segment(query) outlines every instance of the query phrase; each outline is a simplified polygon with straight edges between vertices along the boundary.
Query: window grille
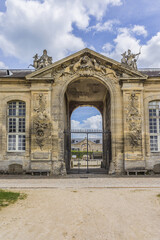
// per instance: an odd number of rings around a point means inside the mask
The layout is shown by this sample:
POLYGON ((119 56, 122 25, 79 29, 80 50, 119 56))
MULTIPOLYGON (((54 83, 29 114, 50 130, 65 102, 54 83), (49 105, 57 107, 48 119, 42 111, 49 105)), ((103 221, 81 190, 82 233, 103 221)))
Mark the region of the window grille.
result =
POLYGON ((26 139, 25 132, 25 123, 26 123, 25 119, 26 111, 26 107, 25 102, 19 101, 13 101, 8 103, 8 108, 7 112, 8 118, 8 151, 13 152, 21 152, 25 151, 25 143, 26 139))
POLYGON ((149 123, 150 139, 150 148, 151 152, 160 152, 160 101, 153 101, 149 103, 149 123))

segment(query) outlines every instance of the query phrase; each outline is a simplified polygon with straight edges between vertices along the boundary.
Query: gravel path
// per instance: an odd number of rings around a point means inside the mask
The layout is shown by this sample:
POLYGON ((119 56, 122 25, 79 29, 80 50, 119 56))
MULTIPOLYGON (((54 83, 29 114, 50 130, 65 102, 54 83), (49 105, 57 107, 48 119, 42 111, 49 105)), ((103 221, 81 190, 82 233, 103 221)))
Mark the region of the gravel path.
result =
MULTIPOLYGON (((153 189, 149 188, 145 189, 134 189, 127 188, 123 189, 91 188, 87 188, 83 189, 78 187, 84 185, 84 181, 76 181, 75 183, 76 188, 54 189, 22 189, 19 191, 27 193, 27 199, 18 201, 17 203, 1 210, 0 213, 0 239, 7 240, 65 240, 160 240, 160 199, 157 195, 160 193, 160 189, 153 189)), ((55 186, 62 186, 65 182, 65 186, 73 186, 73 182, 67 185, 66 181, 59 180, 55 186)), ((53 185, 53 181, 48 181, 47 179, 46 185, 53 185)), ((109 186, 116 182, 111 180, 112 184, 107 183, 109 186)), ((99 181, 98 184, 104 185, 104 183, 99 181)), ((96 185, 96 179, 94 179, 94 185, 96 185)), ((38 181, 38 184, 43 183, 38 181)), ((129 185, 131 187, 131 181, 129 185)))
POLYGON ((19 189, 28 188, 58 188, 62 189, 67 188, 160 188, 160 177, 150 178, 152 177, 143 177, 135 178, 137 177, 113 178, 109 177, 109 178, 77 178, 66 178, 62 179, 50 178, 29 178, 25 179, 16 177, 17 178, 0 178, 0 188, 21 188, 19 189))
POLYGON ((27 199, 19 201, 0 211, 0 239, 7 240, 54 240, 124 240, 160 240, 160 199, 158 196, 160 193, 160 177, 99 177, 79 178, 75 176, 68 178, 62 178, 18 176, 0 176, 0 188, 13 190, 27 193, 27 199))

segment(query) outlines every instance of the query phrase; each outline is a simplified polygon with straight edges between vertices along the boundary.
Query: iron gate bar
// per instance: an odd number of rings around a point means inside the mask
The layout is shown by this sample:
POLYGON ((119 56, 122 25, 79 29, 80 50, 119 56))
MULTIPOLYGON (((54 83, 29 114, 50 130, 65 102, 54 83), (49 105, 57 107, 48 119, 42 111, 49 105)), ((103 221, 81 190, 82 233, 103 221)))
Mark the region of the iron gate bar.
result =
POLYGON ((85 172, 89 173, 88 166, 88 131, 87 133, 87 171, 85 172))
POLYGON ((105 133, 109 134, 112 132, 108 131, 103 131, 99 129, 71 129, 73 130, 68 130, 63 132, 68 134, 77 133, 85 133, 87 136, 87 169, 86 173, 89 173, 88 160, 88 135, 92 133, 96 133, 107 134, 105 133))
POLYGON ((99 130, 95 129, 97 130, 91 129, 92 130, 88 129, 82 129, 84 130, 78 129, 73 130, 75 129, 71 130, 64 131, 64 133, 103 133, 101 134, 106 133, 110 133, 110 131, 105 131, 99 130))

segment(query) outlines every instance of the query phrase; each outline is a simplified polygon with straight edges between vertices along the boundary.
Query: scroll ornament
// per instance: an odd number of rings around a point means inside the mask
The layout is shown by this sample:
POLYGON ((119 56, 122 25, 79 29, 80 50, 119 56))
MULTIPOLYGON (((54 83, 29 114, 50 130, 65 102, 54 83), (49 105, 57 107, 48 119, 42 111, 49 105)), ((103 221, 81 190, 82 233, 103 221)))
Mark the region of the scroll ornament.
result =
POLYGON ((43 93, 42 93, 38 95, 39 106, 36 108, 34 108, 35 114, 33 118, 33 127, 35 136, 35 140, 37 144, 40 148, 42 151, 44 146, 47 143, 50 136, 51 130, 52 125, 48 116, 46 112, 46 103, 45 98, 43 93))
POLYGON ((130 145, 133 149, 137 147, 140 147, 141 145, 142 138, 141 133, 142 129, 141 124, 142 124, 140 111, 139 112, 138 105, 139 101, 138 100, 138 95, 137 97, 136 93, 132 92, 128 98, 129 102, 128 108, 127 109, 127 113, 126 122, 128 123, 129 133, 128 138, 129 136, 129 141, 130 145))

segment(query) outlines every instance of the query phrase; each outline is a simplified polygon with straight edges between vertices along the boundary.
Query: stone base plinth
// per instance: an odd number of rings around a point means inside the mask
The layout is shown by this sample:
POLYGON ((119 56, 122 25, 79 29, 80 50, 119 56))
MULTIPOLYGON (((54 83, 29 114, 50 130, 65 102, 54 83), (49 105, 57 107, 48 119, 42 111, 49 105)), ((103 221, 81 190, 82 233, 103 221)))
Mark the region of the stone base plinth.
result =
POLYGON ((130 169, 144 168, 145 170, 146 166, 145 161, 141 160, 142 161, 136 160, 128 160, 130 161, 125 161, 125 170, 130 169))
POLYGON ((65 163, 62 161, 58 161, 54 160, 56 161, 53 160, 52 171, 53 175, 66 175, 66 170, 65 163))
POLYGON ((42 161, 31 161, 31 165, 30 169, 33 170, 48 170, 52 171, 52 163, 53 162, 49 161, 44 160, 46 161, 40 160, 42 161))

